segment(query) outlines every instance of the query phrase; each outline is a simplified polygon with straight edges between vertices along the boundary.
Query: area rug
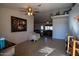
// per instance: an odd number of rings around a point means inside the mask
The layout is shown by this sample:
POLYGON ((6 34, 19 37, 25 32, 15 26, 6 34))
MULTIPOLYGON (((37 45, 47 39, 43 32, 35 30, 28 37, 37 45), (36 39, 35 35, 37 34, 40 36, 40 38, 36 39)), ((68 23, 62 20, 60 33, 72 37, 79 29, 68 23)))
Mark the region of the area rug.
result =
POLYGON ((52 52, 56 49, 48 47, 47 46, 43 48, 38 51, 39 52, 43 54, 45 55, 43 56, 47 56, 52 53, 52 52))

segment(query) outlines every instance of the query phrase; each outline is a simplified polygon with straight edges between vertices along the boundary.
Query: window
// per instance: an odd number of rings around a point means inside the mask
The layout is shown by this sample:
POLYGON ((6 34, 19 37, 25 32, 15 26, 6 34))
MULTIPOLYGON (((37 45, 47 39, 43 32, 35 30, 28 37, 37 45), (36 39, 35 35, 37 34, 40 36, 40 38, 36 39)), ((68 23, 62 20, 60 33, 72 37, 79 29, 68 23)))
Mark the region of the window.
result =
POLYGON ((51 26, 45 26, 45 30, 53 30, 53 27, 51 26))
POLYGON ((45 26, 41 25, 41 30, 53 30, 53 26, 45 26))
POLYGON ((53 30, 53 26, 50 26, 50 30, 53 30))
POLYGON ((44 28, 43 24, 41 27, 41 30, 45 29, 44 28))

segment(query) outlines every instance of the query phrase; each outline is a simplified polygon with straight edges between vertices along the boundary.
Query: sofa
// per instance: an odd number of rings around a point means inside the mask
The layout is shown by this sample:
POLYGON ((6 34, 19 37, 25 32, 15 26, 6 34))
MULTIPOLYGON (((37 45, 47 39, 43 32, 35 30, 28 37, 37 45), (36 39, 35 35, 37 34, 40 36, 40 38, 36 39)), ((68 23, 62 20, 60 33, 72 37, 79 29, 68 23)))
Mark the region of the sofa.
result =
POLYGON ((40 39, 40 34, 36 33, 32 33, 31 37, 30 38, 30 39, 35 41, 40 39))

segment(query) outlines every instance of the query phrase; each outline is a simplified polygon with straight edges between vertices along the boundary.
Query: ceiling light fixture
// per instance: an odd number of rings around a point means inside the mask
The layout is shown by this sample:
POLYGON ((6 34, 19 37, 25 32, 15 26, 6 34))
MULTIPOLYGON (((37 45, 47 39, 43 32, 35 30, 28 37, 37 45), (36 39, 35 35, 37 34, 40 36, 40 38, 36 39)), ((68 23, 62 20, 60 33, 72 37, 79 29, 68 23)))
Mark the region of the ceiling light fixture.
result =
POLYGON ((31 16, 33 15, 33 11, 31 7, 29 7, 27 9, 28 11, 28 15, 31 16))

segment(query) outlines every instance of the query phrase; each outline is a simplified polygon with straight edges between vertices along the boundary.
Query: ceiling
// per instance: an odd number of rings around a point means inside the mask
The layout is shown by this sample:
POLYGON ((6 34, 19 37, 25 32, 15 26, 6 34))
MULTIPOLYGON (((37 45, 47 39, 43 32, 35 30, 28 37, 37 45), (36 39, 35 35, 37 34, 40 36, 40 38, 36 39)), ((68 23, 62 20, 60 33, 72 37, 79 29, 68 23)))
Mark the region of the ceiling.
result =
POLYGON ((53 9, 62 8, 66 8, 71 6, 73 4, 69 3, 1 3, 0 6, 5 7, 17 9, 24 8, 28 8, 26 7, 30 6, 34 9, 36 9, 40 11, 38 12, 46 11, 55 10, 53 9))

